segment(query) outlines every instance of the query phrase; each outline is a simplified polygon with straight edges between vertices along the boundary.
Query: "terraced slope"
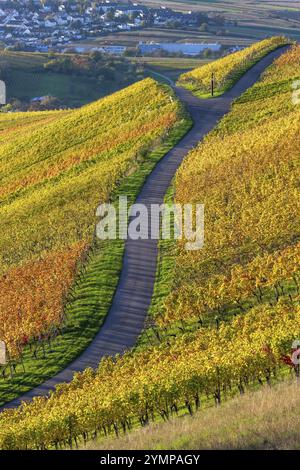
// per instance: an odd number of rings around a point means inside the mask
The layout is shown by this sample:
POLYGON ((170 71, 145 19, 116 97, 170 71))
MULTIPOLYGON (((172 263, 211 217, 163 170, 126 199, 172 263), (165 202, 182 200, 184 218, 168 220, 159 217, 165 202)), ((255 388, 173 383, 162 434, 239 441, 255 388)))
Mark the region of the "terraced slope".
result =
MULTIPOLYGON (((82 374, 77 374, 71 384, 59 385, 59 390, 48 399, 39 397, 30 405, 17 410, 3 413, 0 419, 1 448, 42 448, 70 444, 81 435, 86 439, 90 432, 108 432, 114 429, 129 429, 137 419, 142 425, 159 414, 166 418, 184 404, 191 413, 194 406, 198 408, 204 395, 221 402, 222 392, 231 393, 255 380, 270 380, 270 368, 274 369, 279 361, 287 339, 292 337, 298 324, 299 309, 296 304, 292 316, 288 304, 280 301, 272 307, 259 303, 251 307, 246 315, 218 326, 208 325, 205 329, 195 324, 191 333, 187 325, 181 324, 174 340, 174 329, 171 335, 165 330, 166 337, 159 335, 163 342, 139 353, 127 353, 115 362, 110 358, 103 360, 97 372, 88 369, 82 374), (270 338, 274 339, 270 345, 265 344, 270 338)), ((86 359, 97 360, 92 351, 103 348, 103 340, 108 345, 113 336, 106 336, 114 324, 116 329, 115 344, 121 353, 125 344, 118 339, 135 334, 133 313, 147 309, 138 302, 136 306, 133 301, 139 298, 140 293, 145 294, 144 299, 151 299, 150 287, 152 280, 140 279, 137 260, 143 264, 145 272, 154 274, 152 264, 153 252, 148 240, 144 244, 128 242, 123 272, 114 303, 105 326, 99 334, 91 350, 87 350, 86 359), (140 290, 138 282, 144 282, 146 291, 140 290), (135 271, 129 272, 132 261, 135 265, 135 271), (126 302, 131 293, 131 306, 126 302), (118 317, 121 323, 112 322, 118 317), (135 287, 134 291, 128 289, 131 285, 135 287)), ((213 124, 228 108, 232 99, 256 81, 258 75, 281 52, 275 52, 252 69, 227 97, 220 100, 200 102, 184 92, 179 92, 190 99, 190 109, 197 123, 205 107, 209 113, 205 122, 201 124, 201 128, 196 127, 160 163, 147 181, 139 198, 139 202, 159 201, 164 195, 162 188, 167 188, 172 178, 171 169, 175 170, 185 152, 195 138, 212 128, 213 124)), ((52 382, 52 386, 65 374, 71 373, 82 360, 81 358, 52 382)), ((41 393, 48 391, 49 383, 35 391, 41 393)))

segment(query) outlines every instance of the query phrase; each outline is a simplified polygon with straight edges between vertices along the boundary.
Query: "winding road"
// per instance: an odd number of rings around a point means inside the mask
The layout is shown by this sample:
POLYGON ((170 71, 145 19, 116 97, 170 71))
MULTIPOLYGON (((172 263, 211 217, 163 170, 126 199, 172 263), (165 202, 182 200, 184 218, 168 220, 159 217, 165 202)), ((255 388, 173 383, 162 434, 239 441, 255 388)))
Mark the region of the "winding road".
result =
MULTIPOLYGON (((111 307, 104 324, 97 335, 86 350, 66 368, 52 378, 4 406, 0 410, 17 406, 23 401, 30 401, 34 396, 45 395, 59 383, 71 381, 74 372, 83 370, 87 367, 97 367, 101 358, 105 355, 113 355, 123 352, 134 345, 143 328, 148 309, 150 305, 154 286, 158 253, 158 240, 128 240, 126 243, 122 270, 118 286, 111 307)), ((156 166, 145 182, 136 202, 144 204, 148 207, 152 204, 159 204, 163 203, 166 192, 176 171, 184 158, 229 110, 233 100, 238 97, 258 80, 261 74, 286 48, 281 48, 271 53, 250 69, 229 92, 220 97, 204 100, 200 100, 184 89, 173 87, 177 96, 186 106, 193 120, 194 124, 192 128, 184 137, 156 166)))

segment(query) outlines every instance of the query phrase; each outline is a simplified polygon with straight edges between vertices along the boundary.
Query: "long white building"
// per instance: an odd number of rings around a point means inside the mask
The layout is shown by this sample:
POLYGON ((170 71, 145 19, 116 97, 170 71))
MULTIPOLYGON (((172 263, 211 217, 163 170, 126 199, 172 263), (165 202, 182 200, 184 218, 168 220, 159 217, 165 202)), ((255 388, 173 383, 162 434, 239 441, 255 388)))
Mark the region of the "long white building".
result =
POLYGON ((162 50, 171 53, 180 53, 191 56, 197 55, 206 49, 209 49, 213 51, 220 51, 221 45, 217 43, 205 44, 207 43, 156 43, 150 42, 152 43, 147 43, 139 42, 139 50, 142 55, 150 54, 158 50, 162 50))

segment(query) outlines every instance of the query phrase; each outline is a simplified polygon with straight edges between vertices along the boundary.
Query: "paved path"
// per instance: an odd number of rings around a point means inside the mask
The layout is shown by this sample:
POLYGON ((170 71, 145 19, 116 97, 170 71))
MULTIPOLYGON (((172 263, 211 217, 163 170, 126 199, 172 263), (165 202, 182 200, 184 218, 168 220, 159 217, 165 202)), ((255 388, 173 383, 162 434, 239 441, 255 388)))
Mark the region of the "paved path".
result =
MULTIPOLYGON (((97 367, 100 359, 105 355, 113 355, 123 352, 134 345, 143 328, 146 315, 150 304, 154 286, 158 251, 158 244, 156 240, 128 240, 126 244, 122 271, 117 290, 114 297, 113 303, 103 326, 89 347, 65 369, 44 383, 6 405, 6 408, 18 406, 22 400, 29 400, 38 395, 45 395, 59 383, 71 381, 74 372, 83 370, 87 367, 97 367)), ((243 76, 239 82, 227 93, 221 97, 207 100, 201 100, 193 96, 185 89, 174 88, 177 95, 185 104, 193 119, 195 125, 185 136, 157 165, 146 181, 138 197, 137 202, 148 206, 152 203, 162 203, 167 190, 177 169, 186 155, 216 124, 223 115, 229 111, 232 101, 258 80, 261 74, 283 50, 281 49, 268 55, 243 76)))

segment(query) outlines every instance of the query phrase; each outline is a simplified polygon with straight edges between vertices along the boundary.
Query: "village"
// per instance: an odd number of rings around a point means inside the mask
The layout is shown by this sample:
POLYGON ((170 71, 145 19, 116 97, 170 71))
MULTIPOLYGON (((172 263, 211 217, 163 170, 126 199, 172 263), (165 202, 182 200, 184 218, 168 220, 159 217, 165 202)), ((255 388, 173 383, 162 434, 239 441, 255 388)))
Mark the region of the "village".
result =
MULTIPOLYGON (((177 12, 165 7, 155 8, 149 8, 143 5, 130 2, 126 3, 117 3, 106 0, 103 4, 90 0, 76 0, 65 2, 38 0, 23 0, 21 4, 20 0, 0 0, 0 40, 4 47, 16 50, 47 52, 51 50, 60 51, 70 44, 101 36, 106 34, 132 30, 151 26, 164 27, 194 27, 200 25, 204 15, 193 12, 177 12)), ((125 48, 116 48, 109 51, 118 54, 124 54, 125 48)))

